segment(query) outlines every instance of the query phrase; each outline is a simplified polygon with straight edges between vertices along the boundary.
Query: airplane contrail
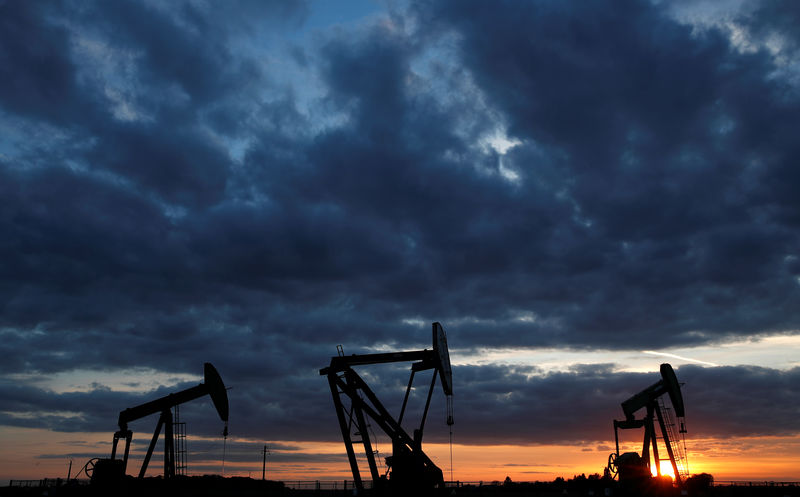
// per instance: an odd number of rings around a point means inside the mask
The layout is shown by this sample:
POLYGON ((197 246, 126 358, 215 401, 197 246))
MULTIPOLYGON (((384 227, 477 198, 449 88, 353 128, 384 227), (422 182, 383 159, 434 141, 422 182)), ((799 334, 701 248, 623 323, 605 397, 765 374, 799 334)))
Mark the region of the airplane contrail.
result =
POLYGON ((668 353, 645 350, 643 353, 648 354, 660 356, 668 357, 690 362, 706 365, 713 366, 719 366, 718 364, 710 362, 693 359, 674 354, 668 353))

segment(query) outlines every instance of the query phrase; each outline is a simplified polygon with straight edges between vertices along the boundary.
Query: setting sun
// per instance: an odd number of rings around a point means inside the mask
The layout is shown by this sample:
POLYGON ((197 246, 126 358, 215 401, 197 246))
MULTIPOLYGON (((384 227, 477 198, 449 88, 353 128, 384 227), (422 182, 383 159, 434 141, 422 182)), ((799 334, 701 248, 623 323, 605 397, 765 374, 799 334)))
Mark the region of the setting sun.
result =
MULTIPOLYGON (((675 477, 673 468, 671 462, 668 460, 660 460, 659 463, 661 475, 671 477, 674 481, 675 477)), ((656 465, 652 465, 651 471, 653 476, 657 476, 656 465)))

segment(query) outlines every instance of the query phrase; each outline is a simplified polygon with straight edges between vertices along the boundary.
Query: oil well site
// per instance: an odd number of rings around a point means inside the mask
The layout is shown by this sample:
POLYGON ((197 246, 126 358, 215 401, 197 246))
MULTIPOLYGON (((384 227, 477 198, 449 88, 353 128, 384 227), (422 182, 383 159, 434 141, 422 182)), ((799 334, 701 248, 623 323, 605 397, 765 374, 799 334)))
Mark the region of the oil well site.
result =
POLYGON ((559 495, 618 496, 737 496, 741 495, 800 496, 800 486, 795 482, 714 482, 713 474, 692 474, 687 454, 686 410, 679 381, 670 363, 660 364, 660 379, 620 402, 623 418, 611 420, 615 446, 600 473, 575 475, 550 481, 515 482, 510 479, 487 482, 462 482, 447 477, 452 475, 453 394, 458 380, 453 376, 446 334, 440 322, 432 323, 431 349, 345 355, 340 345, 337 355, 318 372, 328 384, 352 479, 285 482, 266 479, 267 445, 263 449, 262 478, 226 477, 211 474, 187 476, 186 424, 180 421, 180 405, 208 396, 223 426, 220 434, 227 440, 229 412, 228 391, 218 370, 210 363, 205 363, 203 383, 120 411, 109 457, 93 457, 74 472, 71 463, 67 479, 12 481, 0 490, 1 496, 54 495, 115 495, 128 496, 151 495, 189 496, 355 495, 378 496, 453 495, 476 496, 510 495, 553 496, 559 495), (410 372, 402 404, 396 409, 385 405, 358 370, 373 364, 410 363, 410 372), (446 424, 450 431, 450 468, 439 467, 423 450, 423 437, 431 400, 438 391, 446 397, 446 424), (129 423, 145 418, 156 419, 154 431, 142 462, 129 458, 132 436, 129 423), (424 402, 419 419, 410 419, 408 406, 415 379, 424 381, 424 402), (621 430, 636 432, 641 438, 641 452, 620 452, 621 430), (374 447, 377 429, 391 442, 391 454, 378 462, 379 453, 374 447), (146 476, 151 463, 164 469, 158 476, 146 476))
POLYGON ((0 497, 475 496, 800 496, 800 0, 0 0, 0 497))
POLYGON ((0 0, 0 496, 440 496, 800 496, 800 0, 0 0))

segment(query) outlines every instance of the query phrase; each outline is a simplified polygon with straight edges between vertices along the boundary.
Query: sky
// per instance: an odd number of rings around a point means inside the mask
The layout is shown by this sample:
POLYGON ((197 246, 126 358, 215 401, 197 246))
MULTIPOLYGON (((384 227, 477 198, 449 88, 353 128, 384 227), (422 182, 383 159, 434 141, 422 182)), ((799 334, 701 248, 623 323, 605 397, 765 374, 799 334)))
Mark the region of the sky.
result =
MULTIPOLYGON (((187 426, 189 474, 260 475, 262 447, 269 445, 268 472, 275 479, 345 479, 349 470, 327 382, 318 374, 342 344, 345 354, 430 348, 431 322, 441 322, 448 335, 454 380, 453 460, 442 392, 435 394, 423 445, 447 476, 460 480, 540 480, 601 472, 614 445, 612 420, 623 417, 619 403, 658 380, 659 363, 670 362, 683 386, 690 471, 711 473, 718 479, 800 480, 800 168, 800 3, 788 0, 518 2, 466 0, 352 1, 0 1, 0 400, 0 479, 62 477, 92 457, 108 457, 119 411, 202 382, 203 362, 213 362, 230 391, 229 438, 207 398, 180 407, 187 426)), ((409 364, 362 368, 366 379, 393 413, 399 411, 409 364)), ((140 461, 157 419, 133 422, 133 457, 140 461)), ((636 450, 642 434, 625 433, 622 448, 636 450)), ((413 397, 416 416, 425 388, 417 388, 413 397)), ((378 437, 381 456, 391 451, 391 443, 378 437)))

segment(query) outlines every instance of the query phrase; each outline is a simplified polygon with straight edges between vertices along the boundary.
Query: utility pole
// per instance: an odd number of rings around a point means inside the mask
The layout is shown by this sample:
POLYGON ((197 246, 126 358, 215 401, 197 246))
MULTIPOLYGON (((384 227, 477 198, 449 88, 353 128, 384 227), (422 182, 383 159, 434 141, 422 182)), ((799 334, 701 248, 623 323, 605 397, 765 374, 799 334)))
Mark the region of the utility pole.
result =
POLYGON ((269 453, 268 449, 266 444, 265 444, 262 451, 263 455, 262 476, 262 481, 266 480, 265 479, 266 459, 266 458, 269 453))

